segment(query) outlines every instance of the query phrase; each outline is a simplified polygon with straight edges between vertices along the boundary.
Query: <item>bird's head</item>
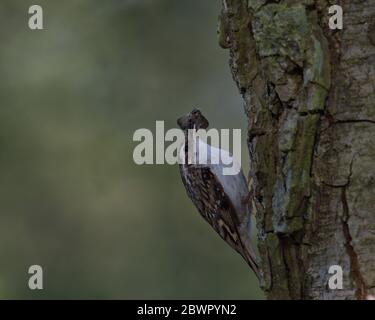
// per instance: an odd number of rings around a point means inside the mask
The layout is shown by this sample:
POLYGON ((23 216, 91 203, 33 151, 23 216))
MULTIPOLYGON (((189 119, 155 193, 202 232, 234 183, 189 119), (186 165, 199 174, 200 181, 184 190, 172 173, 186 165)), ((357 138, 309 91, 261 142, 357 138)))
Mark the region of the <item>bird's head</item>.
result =
POLYGON ((209 126, 209 122, 208 121, 202 114, 199 109, 194 108, 191 112, 184 116, 180 117, 177 121, 177 123, 181 129, 185 131, 189 129, 194 129, 198 130, 201 129, 205 129, 209 126))

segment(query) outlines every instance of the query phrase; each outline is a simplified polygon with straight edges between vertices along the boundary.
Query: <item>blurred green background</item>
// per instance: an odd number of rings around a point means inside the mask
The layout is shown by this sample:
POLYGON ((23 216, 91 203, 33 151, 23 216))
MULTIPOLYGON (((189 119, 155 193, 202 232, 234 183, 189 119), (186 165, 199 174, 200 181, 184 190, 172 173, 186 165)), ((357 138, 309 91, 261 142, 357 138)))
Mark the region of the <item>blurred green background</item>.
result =
MULTIPOLYGON (((191 110, 193 106, 199 106, 210 120, 212 126, 219 128, 246 128, 241 99, 230 74, 227 51, 220 49, 217 42, 216 28, 221 1, 135 0, 79 0, 53 1, 1 0, 0 7, 0 95, 1 99, 0 112, 0 298, 101 298, 105 299, 148 298, 162 299, 207 298, 263 298, 254 277, 242 258, 227 246, 201 218, 187 197, 179 176, 178 167, 165 165, 138 166, 133 163, 132 153, 136 144, 131 139, 137 128, 148 128, 154 131, 156 120, 165 120, 167 128, 176 127, 176 119, 191 110), (44 31, 31 31, 28 27, 28 7, 37 3, 44 8, 44 31), (44 290, 32 291, 28 289, 28 267, 33 264, 40 264, 44 271, 44 290)), ((243 156, 246 162, 247 156, 245 148, 243 156)))

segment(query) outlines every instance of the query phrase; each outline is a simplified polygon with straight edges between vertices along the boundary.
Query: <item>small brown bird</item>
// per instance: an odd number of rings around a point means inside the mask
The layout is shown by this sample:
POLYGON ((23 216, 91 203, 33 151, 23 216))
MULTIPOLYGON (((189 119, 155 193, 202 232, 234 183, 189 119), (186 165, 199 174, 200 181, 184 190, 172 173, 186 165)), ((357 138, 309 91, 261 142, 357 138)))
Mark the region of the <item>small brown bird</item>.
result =
POLYGON ((227 151, 210 146, 198 137, 194 138, 193 152, 197 154, 204 149, 208 159, 203 163, 188 163, 188 149, 193 146, 189 138, 189 129, 205 129, 209 126, 209 122, 198 109, 194 109, 192 112, 178 119, 178 124, 185 134, 185 144, 181 147, 179 155, 180 171, 181 177, 188 195, 202 216, 220 236, 223 239, 244 258, 259 279, 260 277, 257 259, 251 244, 251 215, 248 201, 244 200, 248 198, 249 190, 244 174, 239 167, 238 173, 233 175, 223 175, 223 167, 228 164, 228 159, 231 159, 233 165, 238 165, 233 158, 227 151), (226 158, 225 163, 211 160, 222 159, 226 158))

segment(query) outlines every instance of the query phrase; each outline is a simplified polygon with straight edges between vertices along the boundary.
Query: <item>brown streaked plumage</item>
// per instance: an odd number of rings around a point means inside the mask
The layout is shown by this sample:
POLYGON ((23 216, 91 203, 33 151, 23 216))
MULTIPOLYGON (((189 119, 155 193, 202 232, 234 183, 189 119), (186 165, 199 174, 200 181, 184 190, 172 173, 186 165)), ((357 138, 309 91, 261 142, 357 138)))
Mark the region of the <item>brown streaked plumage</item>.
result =
MULTIPOLYGON (((182 180, 188 195, 198 210, 201 215, 221 237, 225 241, 244 258, 255 273, 259 280, 259 269, 254 251, 251 244, 251 217, 249 203, 244 201, 248 195, 248 187, 244 176, 242 170, 236 175, 223 175, 222 164, 210 164, 210 162, 197 164, 189 164, 186 160, 184 164, 180 164, 180 172, 182 180)), ((185 131, 186 141, 180 152, 180 159, 186 159, 187 153, 187 131, 190 129, 206 129, 209 124, 207 120, 198 109, 194 109, 191 113, 178 119, 178 123, 181 129, 185 131)), ((198 150, 202 147, 211 149, 208 153, 209 157, 219 152, 229 154, 225 151, 213 147, 206 144, 198 137, 196 143, 198 150)))

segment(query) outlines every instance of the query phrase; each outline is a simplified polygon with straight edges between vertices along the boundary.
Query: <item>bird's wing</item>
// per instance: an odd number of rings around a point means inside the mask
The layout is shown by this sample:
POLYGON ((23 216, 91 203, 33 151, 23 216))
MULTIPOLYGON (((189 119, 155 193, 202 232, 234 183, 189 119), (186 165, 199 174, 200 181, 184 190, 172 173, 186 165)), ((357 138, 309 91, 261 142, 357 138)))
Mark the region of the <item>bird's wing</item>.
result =
POLYGON ((233 205, 227 194, 225 193, 221 184, 213 173, 209 167, 199 166, 188 166, 186 167, 180 166, 182 179, 188 194, 204 219, 213 227, 218 234, 236 250, 242 254, 241 249, 240 236, 237 229, 239 222, 233 205))
POLYGON ((235 250, 242 255, 259 278, 259 269, 257 264, 255 255, 249 243, 245 247, 239 231, 240 223, 236 209, 231 199, 225 191, 221 183, 213 172, 211 167, 203 166, 189 166, 180 165, 180 173, 188 195, 194 203, 202 217, 206 220, 219 235, 225 241, 235 250))

